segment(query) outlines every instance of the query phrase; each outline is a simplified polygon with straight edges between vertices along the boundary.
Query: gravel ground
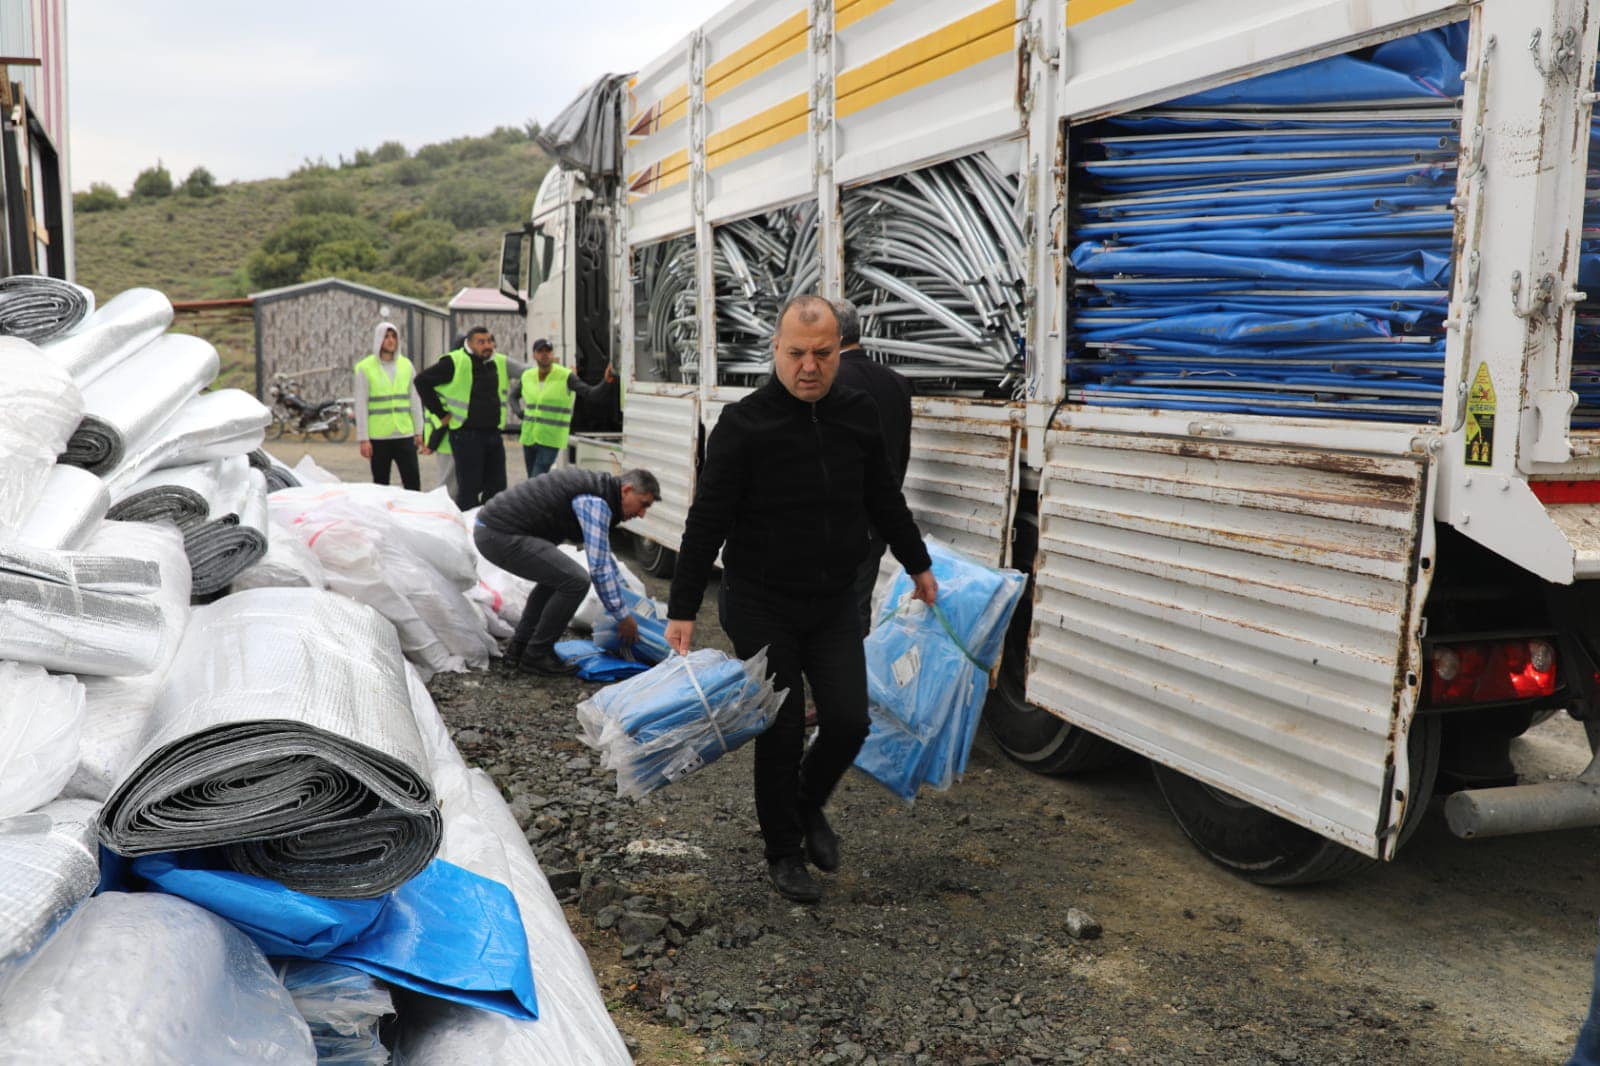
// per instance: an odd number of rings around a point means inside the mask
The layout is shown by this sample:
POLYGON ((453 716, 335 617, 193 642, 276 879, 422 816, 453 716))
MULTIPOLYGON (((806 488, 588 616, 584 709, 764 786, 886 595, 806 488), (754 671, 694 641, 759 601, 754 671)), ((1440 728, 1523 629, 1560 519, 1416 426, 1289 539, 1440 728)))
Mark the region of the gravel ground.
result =
MULTIPOLYGON (((846 858, 816 908, 789 904, 768 887, 752 808, 750 749, 740 750, 641 803, 616 799, 613 778, 577 739, 573 708, 596 686, 495 673, 439 676, 431 686, 464 754, 501 784, 588 949, 617 1020, 642 1063, 726 1062, 923 1064, 1132 1062, 1165 1063, 1559 1063, 1587 1002, 1593 926, 1595 832, 1466 844, 1451 839, 1436 815, 1397 863, 1336 885, 1286 891, 1255 888, 1210 866, 1182 840, 1141 767, 1071 782, 1040 778, 1010 764, 981 733, 966 780, 948 793, 926 793, 910 808, 859 774, 846 777, 832 808, 846 858)), ((696 628, 700 643, 728 647, 710 611, 696 628)))

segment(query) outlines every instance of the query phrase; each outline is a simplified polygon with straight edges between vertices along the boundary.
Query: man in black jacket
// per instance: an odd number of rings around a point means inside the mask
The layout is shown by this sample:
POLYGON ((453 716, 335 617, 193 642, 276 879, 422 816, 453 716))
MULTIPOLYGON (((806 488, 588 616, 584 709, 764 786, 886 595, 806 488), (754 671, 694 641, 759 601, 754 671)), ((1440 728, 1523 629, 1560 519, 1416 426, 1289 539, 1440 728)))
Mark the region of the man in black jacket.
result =
MULTIPOLYGON (((907 379, 887 366, 872 360, 862 348, 859 313, 851 301, 839 299, 832 301, 840 330, 840 349, 837 385, 868 393, 874 401, 883 427, 886 454, 898 488, 903 488, 910 457, 912 418, 911 401, 914 390, 907 379)), ((887 542, 874 529, 871 533, 867 555, 856 575, 855 590, 863 635, 870 630, 872 597, 887 542)))
POLYGON ((525 481, 495 496, 479 510, 473 538, 484 559, 535 584, 506 653, 507 662, 525 673, 546 676, 568 675, 576 671, 552 650, 593 584, 605 609, 618 621, 618 636, 627 644, 637 636, 637 625, 622 596, 623 587, 609 539, 620 522, 643 516, 659 496, 659 482, 648 470, 631 470, 620 477, 576 467, 565 467, 525 481), (558 549, 561 543, 584 543, 588 571, 558 549))
POLYGON ((853 761, 869 731, 864 653, 852 585, 868 548, 868 527, 878 529, 914 579, 917 598, 931 604, 938 592, 929 557, 887 461, 880 419, 868 395, 833 386, 838 369, 839 328, 833 307, 821 297, 803 296, 790 301, 778 320, 772 381, 723 411, 710 438, 683 536, 669 602, 667 640, 679 652, 688 653, 698 611, 719 549, 724 553, 719 606, 723 627, 744 659, 768 647, 768 664, 787 695, 773 724, 755 743, 755 799, 771 878, 780 894, 813 903, 821 893, 804 860, 827 872, 838 868, 838 841, 822 812, 829 795, 853 761), (818 733, 808 752, 804 747, 805 681, 810 683, 818 714, 818 733))

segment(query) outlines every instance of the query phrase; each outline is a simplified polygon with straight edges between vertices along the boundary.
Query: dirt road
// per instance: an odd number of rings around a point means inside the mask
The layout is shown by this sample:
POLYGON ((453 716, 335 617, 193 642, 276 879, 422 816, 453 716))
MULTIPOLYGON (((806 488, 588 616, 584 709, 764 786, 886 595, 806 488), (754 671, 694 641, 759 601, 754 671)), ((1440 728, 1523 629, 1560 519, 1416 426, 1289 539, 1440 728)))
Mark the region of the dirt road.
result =
MULTIPOLYGON (((1209 865, 1181 837, 1142 766, 1078 780, 1042 779, 1009 763, 981 733, 965 782, 906 807, 863 776, 848 777, 835 803, 847 859, 819 908, 790 906, 766 886, 751 804, 749 749, 739 751, 641 804, 615 800, 612 778, 577 741, 572 709, 591 686, 494 675, 442 676, 432 686, 466 756, 491 770, 523 818, 548 873, 571 892, 570 914, 641 1062, 906 1063, 1067 1062, 1560 1063, 1587 1005, 1600 882, 1595 831, 1470 843, 1454 840, 1436 810, 1397 862, 1339 884, 1296 890, 1257 889, 1209 865), (1097 940, 1069 933, 1066 912, 1076 906, 1104 926, 1097 940)), ((1576 726, 1562 716, 1522 740, 1518 758, 1552 771, 1578 762, 1576 726)), ((711 644, 723 640, 709 611, 697 631, 711 644)))

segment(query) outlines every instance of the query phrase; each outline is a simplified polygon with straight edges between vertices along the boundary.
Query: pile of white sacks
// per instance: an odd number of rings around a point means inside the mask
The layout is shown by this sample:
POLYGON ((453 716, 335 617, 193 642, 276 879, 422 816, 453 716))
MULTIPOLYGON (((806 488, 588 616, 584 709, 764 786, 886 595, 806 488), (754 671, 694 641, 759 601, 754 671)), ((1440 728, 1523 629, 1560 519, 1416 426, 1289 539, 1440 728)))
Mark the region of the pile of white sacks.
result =
POLYGON ((85 906, 99 882, 98 811, 137 751, 189 623, 191 604, 251 588, 308 586, 357 599, 391 621, 414 668, 410 695, 446 820, 441 856, 507 883, 522 909, 535 970, 541 1017, 534 1023, 412 996, 400 997, 400 1048, 429 1049, 417 1062, 628 1062, 591 970, 514 819, 491 782, 463 764, 421 682, 436 671, 485 667, 522 607, 527 587, 508 574, 482 576, 468 521, 445 495, 339 483, 307 461, 296 478, 259 450, 270 413, 240 390, 205 391, 218 373, 216 350, 200 339, 167 332, 173 309, 160 292, 135 289, 113 299, 62 335, 36 343, 0 336, 0 373, 11 385, 9 418, 0 422, 0 1004, 76 1004, 78 1024, 42 1033, 38 1011, 0 1009, 0 1048, 22 1040, 54 1061, 95 1061, 83 1019, 169 1019, 170 1024, 130 1025, 103 1034, 105 1051, 126 1061, 181 1061, 199 1039, 215 1061, 315 1062, 306 1024, 253 943, 223 931, 199 935, 220 920, 177 898, 155 907, 85 906), (253 1031, 230 1031, 227 1003, 247 1006, 253 1031), (104 976, 132 964, 139 954, 140 980, 107 982, 104 976), (285 487, 268 495, 264 467, 285 487))

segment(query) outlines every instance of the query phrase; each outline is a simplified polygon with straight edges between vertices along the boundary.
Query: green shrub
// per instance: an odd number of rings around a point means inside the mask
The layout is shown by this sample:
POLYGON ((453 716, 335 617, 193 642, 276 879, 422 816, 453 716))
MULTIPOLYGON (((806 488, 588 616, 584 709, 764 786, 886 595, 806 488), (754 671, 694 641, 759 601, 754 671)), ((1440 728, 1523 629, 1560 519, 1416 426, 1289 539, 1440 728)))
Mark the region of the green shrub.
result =
POLYGON ((447 144, 430 144, 418 149, 414 157, 433 169, 437 169, 448 165, 456 160, 456 155, 447 144))
POLYGON ((449 222, 459 229, 472 229, 509 218, 515 207, 498 187, 481 178, 443 184, 428 197, 428 211, 435 217, 449 222))
POLYGON ((73 200, 74 211, 81 213, 91 213, 116 209, 126 206, 114 187, 106 183, 97 182, 91 184, 87 191, 75 194, 73 200))
POLYGON ((247 262, 252 284, 258 289, 273 288, 295 283, 303 279, 311 268, 313 256, 324 245, 341 244, 336 256, 338 261, 350 260, 364 261, 360 248, 363 243, 373 251, 370 261, 375 267, 382 238, 381 230, 367 221, 340 214, 302 215, 272 232, 247 262))
POLYGON ((390 272, 354 271, 341 275, 345 280, 404 296, 432 301, 443 299, 446 294, 436 288, 390 272))
POLYGON ((295 213, 299 215, 356 215, 359 206, 355 195, 347 190, 319 187, 310 189, 296 196, 294 202, 295 213))
POLYGON ((465 253, 454 241, 455 229, 447 223, 432 218, 411 224, 394 247, 390 257, 391 266, 399 272, 417 279, 438 277, 465 259, 465 253))
POLYGON ((312 280, 330 275, 342 276, 351 272, 374 270, 379 264, 379 253, 370 240, 360 238, 329 241, 314 249, 301 280, 312 280))
POLYGON ((469 161, 487 158, 498 155, 505 151, 507 145, 490 135, 477 138, 462 138, 457 141, 456 158, 462 161, 469 161))
POLYGON ((155 199, 170 196, 173 191, 173 182, 169 171, 158 161, 156 166, 143 170, 136 177, 132 187, 131 199, 155 199))
POLYGON ((202 166, 198 166, 192 170, 183 183, 182 189, 185 194, 194 198, 203 198, 216 195, 219 191, 215 178, 208 169, 202 166))
POLYGON ((402 160, 394 169, 393 174, 394 180, 403 186, 413 186, 421 184, 429 180, 434 169, 426 162, 421 157, 402 160))
POLYGON ((429 219, 425 208, 418 206, 398 209, 392 213, 387 223, 387 228, 393 232, 400 232, 405 231, 418 222, 429 219))
POLYGON ((133 247, 137 242, 136 238, 132 232, 128 230, 122 230, 117 233, 116 240, 117 244, 122 247, 133 247))
POLYGON ((374 162, 385 163, 394 162, 406 159, 408 155, 406 148, 401 142, 392 140, 381 143, 373 153, 374 162))

